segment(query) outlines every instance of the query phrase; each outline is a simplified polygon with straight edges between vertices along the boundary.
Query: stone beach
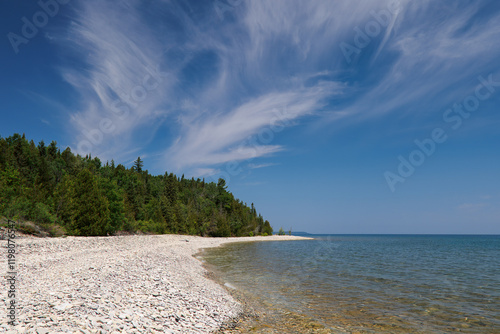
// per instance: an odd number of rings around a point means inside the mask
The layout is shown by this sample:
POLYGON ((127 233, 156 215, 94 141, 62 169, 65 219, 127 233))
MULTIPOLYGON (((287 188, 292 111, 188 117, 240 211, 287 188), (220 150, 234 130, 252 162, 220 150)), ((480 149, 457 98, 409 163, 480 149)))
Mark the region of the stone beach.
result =
POLYGON ((244 237, 240 238, 209 238, 179 235, 131 235, 129 236, 45 238, 22 237, 14 239, 16 243, 16 326, 7 325, 7 304, 12 300, 8 296, 6 240, 1 240, 3 253, 0 257, 2 280, 0 333, 211 333, 241 316, 244 308, 223 287, 207 277, 208 272, 193 255, 205 248, 216 247, 229 242, 284 240, 302 239, 292 236, 244 237))

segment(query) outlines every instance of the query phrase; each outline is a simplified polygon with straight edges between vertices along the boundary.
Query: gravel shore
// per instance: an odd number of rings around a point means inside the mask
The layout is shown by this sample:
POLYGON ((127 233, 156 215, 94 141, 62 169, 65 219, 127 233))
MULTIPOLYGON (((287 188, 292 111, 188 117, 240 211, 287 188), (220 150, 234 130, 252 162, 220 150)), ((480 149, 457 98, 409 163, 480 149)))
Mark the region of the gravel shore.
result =
POLYGON ((7 294, 12 282, 7 281, 7 240, 2 240, 3 254, 0 259, 2 278, 0 333, 200 333, 211 333, 240 315, 243 307, 222 287, 206 277, 207 272, 193 255, 203 248, 217 247, 227 242, 285 240, 303 239, 295 236, 279 236, 232 238, 207 238, 178 235, 135 235, 131 236, 46 238, 16 238, 16 273, 15 278, 16 326, 7 325, 7 305, 11 300, 7 294))

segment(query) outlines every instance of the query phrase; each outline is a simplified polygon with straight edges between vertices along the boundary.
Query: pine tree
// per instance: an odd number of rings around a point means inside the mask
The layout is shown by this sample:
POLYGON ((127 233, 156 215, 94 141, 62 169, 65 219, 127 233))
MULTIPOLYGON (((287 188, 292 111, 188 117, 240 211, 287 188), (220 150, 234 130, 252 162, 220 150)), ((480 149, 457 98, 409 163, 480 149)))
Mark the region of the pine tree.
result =
POLYGON ((125 207, 124 202, 123 191, 119 189, 116 180, 111 180, 102 176, 99 180, 99 185, 103 195, 105 195, 108 201, 109 214, 110 220, 109 233, 114 233, 117 231, 121 230, 125 222, 125 207))
POLYGON ((42 139, 39 143, 38 148, 39 154, 41 157, 45 157, 47 154, 47 149, 43 140, 42 139))
POLYGON ((128 169, 121 164, 115 165, 113 159, 103 167, 98 157, 74 155, 68 147, 61 153, 54 140, 47 148, 42 139, 37 147, 33 140, 29 141, 23 136, 15 134, 7 138, 0 137, 0 216, 13 217, 32 220, 50 233, 54 224, 62 224, 69 234, 84 235, 104 235, 122 229, 134 232, 138 230, 157 233, 169 232, 219 236, 261 234, 272 234, 272 228, 255 209, 254 204, 250 207, 238 200, 228 191, 226 181, 220 178, 216 183, 193 178, 178 177, 172 173, 161 176, 151 176, 147 170, 143 171, 143 162, 139 156, 132 168, 128 169))
POLYGON ((177 199, 178 192, 177 189, 177 183, 175 177, 176 176, 172 173, 166 177, 164 190, 164 194, 167 198, 172 206, 176 203, 177 199))
POLYGON ((54 202, 54 210, 55 214, 59 219, 66 227, 71 228, 76 215, 75 192, 75 179, 70 175, 65 175, 59 183, 56 188, 54 194, 55 199, 54 202))
POLYGON ((176 217, 174 208, 171 202, 167 197, 168 196, 162 196, 161 199, 161 206, 162 216, 164 217, 166 225, 168 231, 174 233, 178 233, 179 231, 179 227, 177 221, 177 217, 176 217))
POLYGON ((60 153, 57 147, 57 143, 56 141, 52 141, 47 149, 48 157, 51 161, 57 158, 57 157, 60 153))
POLYGON ((73 174, 75 171, 77 164, 77 159, 72 153, 70 148, 68 147, 61 153, 61 157, 65 163, 66 167, 68 173, 73 174))
POLYGON ((78 186, 75 192, 75 204, 76 212, 74 222, 72 227, 73 231, 76 235, 91 235, 89 236, 105 235, 111 231, 109 214, 108 201, 101 193, 94 175, 87 169, 84 169, 77 175, 77 182, 78 186))
POLYGON ((142 172, 143 162, 139 156, 136 161, 134 163, 133 169, 137 172, 139 173, 142 172))

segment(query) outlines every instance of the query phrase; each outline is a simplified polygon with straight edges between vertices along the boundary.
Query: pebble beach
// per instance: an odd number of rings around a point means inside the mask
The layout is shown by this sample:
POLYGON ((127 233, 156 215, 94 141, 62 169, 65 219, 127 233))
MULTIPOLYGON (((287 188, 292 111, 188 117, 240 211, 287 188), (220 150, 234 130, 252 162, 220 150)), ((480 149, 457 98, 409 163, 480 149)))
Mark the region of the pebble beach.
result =
POLYGON ((132 235, 108 237, 14 238, 16 244, 15 297, 16 305, 16 326, 7 324, 7 307, 11 300, 7 293, 9 289, 6 240, 1 240, 4 253, 0 261, 2 280, 0 333, 212 333, 238 318, 243 312, 242 305, 229 294, 224 287, 208 278, 209 273, 193 255, 205 248, 217 247, 227 242, 287 240, 304 239, 295 236, 242 237, 238 238, 209 238, 179 235, 132 235))

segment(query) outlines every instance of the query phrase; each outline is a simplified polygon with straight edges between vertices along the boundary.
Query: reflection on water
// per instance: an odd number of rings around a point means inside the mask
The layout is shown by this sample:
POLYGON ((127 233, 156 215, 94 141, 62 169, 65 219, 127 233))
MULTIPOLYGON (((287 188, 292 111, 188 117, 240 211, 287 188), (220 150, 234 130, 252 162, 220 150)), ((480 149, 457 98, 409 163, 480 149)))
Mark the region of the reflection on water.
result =
POLYGON ((327 236, 314 240, 275 242, 236 243, 205 251, 203 257, 223 278, 228 283, 241 291, 258 299, 267 307, 307 316, 335 331, 339 326, 351 332, 419 332, 423 333, 459 331, 473 333, 485 333, 500 332, 500 237, 496 236, 327 236))

